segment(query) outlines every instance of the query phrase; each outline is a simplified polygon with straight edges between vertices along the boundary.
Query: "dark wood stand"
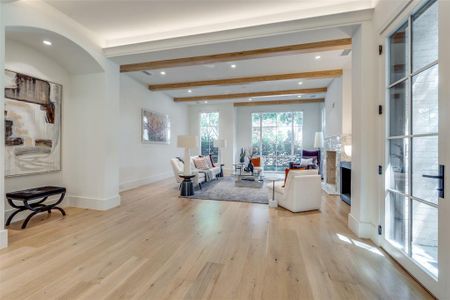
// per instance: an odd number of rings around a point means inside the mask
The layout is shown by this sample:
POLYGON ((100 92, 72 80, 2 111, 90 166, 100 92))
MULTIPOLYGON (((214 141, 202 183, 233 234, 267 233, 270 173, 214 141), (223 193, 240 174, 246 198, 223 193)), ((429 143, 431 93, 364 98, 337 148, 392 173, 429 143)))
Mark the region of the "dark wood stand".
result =
POLYGON ((47 212, 50 214, 52 209, 58 210, 65 216, 66 214, 64 210, 58 206, 63 200, 66 192, 66 188, 62 187, 47 186, 43 187, 33 188, 25 190, 8 193, 6 195, 8 202, 11 206, 17 210, 12 213, 7 220, 6 226, 10 225, 11 222, 15 215, 22 211, 28 210, 32 211, 27 217, 23 223, 21 228, 24 229, 27 225, 31 218, 38 213, 47 212), (59 195, 61 196, 55 203, 49 204, 42 203, 47 200, 48 196, 59 195), (37 199, 41 199, 39 201, 30 203, 29 202, 37 199), (16 204, 19 200, 23 205, 16 204))
POLYGON ((194 194, 194 188, 193 183, 191 179, 195 177, 197 175, 180 175, 181 178, 183 178, 183 180, 181 184, 181 191, 180 195, 184 197, 191 196, 195 195, 194 194))
POLYGON ((220 164, 220 172, 218 176, 219 177, 224 177, 223 169, 224 165, 225 164, 220 164))

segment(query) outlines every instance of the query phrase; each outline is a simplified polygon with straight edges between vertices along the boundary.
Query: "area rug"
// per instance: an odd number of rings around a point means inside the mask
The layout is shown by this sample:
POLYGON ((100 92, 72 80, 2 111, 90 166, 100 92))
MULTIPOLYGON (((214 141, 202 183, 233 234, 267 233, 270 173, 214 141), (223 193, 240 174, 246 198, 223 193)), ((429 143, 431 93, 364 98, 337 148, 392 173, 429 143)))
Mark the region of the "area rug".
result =
POLYGON ((262 188, 236 186, 235 183, 236 178, 233 176, 226 176, 210 182, 202 184, 202 190, 195 190, 195 195, 187 198, 207 200, 232 201, 256 203, 264 204, 268 204, 268 191, 263 183, 262 188))

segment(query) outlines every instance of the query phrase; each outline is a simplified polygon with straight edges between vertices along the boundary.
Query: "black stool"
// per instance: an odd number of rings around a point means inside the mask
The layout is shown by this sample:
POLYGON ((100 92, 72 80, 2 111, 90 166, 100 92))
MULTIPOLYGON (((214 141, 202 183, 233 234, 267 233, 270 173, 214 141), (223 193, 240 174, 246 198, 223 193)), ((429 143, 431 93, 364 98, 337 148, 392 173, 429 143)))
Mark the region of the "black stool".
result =
POLYGON ((8 193, 6 195, 8 201, 11 207, 18 209, 12 213, 7 220, 6 226, 10 225, 11 222, 15 215, 22 211, 28 210, 32 211, 27 217, 23 223, 21 228, 24 229, 27 225, 31 218, 38 213, 47 212, 50 214, 52 209, 59 210, 64 216, 66 215, 65 211, 61 207, 57 207, 63 200, 66 192, 66 188, 62 187, 46 186, 44 187, 33 188, 25 190, 8 193), (59 199, 55 203, 49 204, 42 203, 49 197, 54 195, 61 195, 59 199), (18 205, 13 201, 21 201, 24 205, 18 205), (37 202, 29 203, 29 201, 35 200, 43 198, 37 202))

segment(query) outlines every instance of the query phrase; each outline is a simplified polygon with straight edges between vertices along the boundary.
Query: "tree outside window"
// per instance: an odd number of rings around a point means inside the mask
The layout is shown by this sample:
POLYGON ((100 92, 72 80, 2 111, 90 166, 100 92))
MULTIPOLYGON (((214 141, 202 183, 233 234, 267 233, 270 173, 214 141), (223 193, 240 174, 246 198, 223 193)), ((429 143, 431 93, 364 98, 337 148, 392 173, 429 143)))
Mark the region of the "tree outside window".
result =
POLYGON ((269 112, 265 113, 252 113, 252 145, 258 154, 263 157, 265 171, 280 171, 287 167, 291 161, 293 162, 297 161, 301 158, 302 148, 302 142, 303 112, 269 112))
POLYGON ((211 155, 214 161, 217 162, 218 160, 218 148, 214 146, 214 140, 217 140, 219 136, 219 112, 209 112, 207 113, 200 113, 200 129, 201 151, 201 155, 211 155))

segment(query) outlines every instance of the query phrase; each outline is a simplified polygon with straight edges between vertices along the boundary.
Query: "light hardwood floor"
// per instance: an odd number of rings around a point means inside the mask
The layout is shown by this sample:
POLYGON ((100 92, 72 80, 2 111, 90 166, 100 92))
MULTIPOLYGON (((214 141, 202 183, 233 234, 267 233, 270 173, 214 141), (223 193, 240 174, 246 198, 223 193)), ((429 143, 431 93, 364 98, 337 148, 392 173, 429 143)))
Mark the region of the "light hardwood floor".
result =
POLYGON ((105 212, 69 208, 65 219, 56 213, 35 218, 26 230, 20 230, 19 224, 13 224, 9 229, 10 247, 0 251, 0 299, 262 299, 430 299, 429 294, 383 252, 368 241, 355 238, 346 227, 349 207, 337 198, 323 195, 322 212, 294 214, 282 209, 270 209, 266 205, 231 202, 179 199, 176 185, 170 180, 122 193, 122 206, 105 212))

